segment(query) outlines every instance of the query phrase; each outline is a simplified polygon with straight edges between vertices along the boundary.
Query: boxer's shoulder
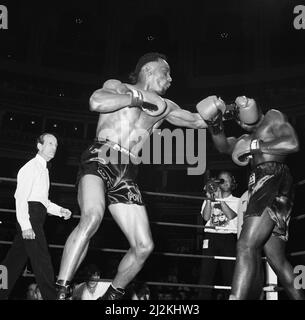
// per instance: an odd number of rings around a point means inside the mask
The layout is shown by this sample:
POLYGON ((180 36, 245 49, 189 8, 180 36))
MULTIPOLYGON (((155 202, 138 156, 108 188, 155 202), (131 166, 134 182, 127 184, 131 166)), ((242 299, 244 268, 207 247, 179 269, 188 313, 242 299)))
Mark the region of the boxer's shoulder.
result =
POLYGON ((164 113, 167 115, 168 114, 176 110, 177 110, 181 109, 175 102, 169 99, 165 98, 164 99, 165 103, 166 101, 166 109, 164 113))
POLYGON ((110 86, 108 87, 112 86, 116 86, 122 83, 120 80, 114 79, 109 79, 104 82, 104 86, 110 86))
POLYGON ((167 98, 164 98, 164 99, 166 102, 170 110, 174 110, 179 109, 181 108, 173 101, 167 98))
MULTIPOLYGON (((103 85, 103 89, 105 89, 116 90, 119 86, 123 84, 120 80, 114 79, 109 79, 105 81, 103 85)), ((126 83, 125 85, 127 85, 126 83)))
POLYGON ((265 115, 265 120, 271 121, 282 122, 286 122, 286 116, 280 111, 276 109, 270 109, 265 115))

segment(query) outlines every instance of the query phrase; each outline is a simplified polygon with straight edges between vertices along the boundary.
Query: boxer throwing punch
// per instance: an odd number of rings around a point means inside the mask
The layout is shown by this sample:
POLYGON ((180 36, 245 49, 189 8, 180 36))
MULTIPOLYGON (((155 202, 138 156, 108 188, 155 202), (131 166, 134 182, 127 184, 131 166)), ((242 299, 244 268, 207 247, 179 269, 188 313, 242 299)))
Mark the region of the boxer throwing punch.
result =
POLYGON ((58 299, 65 299, 69 293, 69 283, 86 254, 90 239, 100 226, 104 213, 107 204, 110 212, 129 242, 130 248, 119 264, 117 273, 109 289, 102 298, 112 300, 121 298, 127 285, 141 269, 145 261, 153 249, 153 243, 146 210, 138 187, 135 181, 137 168, 135 160, 145 141, 156 127, 166 120, 175 125, 193 128, 207 128, 206 124, 198 113, 192 113, 182 109, 175 103, 161 97, 171 85, 170 68, 164 55, 156 53, 148 53, 140 58, 132 75, 132 84, 122 83, 117 80, 109 80, 104 83, 103 87, 93 93, 90 99, 90 110, 99 113, 99 117, 96 133, 96 141, 82 154, 78 180, 78 200, 81 210, 81 218, 79 223, 67 240, 64 250, 57 284, 59 288, 58 299), (109 162, 103 155, 104 150, 111 150, 111 158, 109 162))
POLYGON ((285 256, 285 245, 288 239, 288 225, 293 204, 292 178, 285 162, 287 155, 298 151, 299 146, 298 139, 294 130, 285 117, 280 111, 271 109, 264 116, 254 100, 243 96, 235 99, 235 113, 237 122, 249 133, 237 138, 225 136, 222 120, 225 105, 222 100, 216 97, 205 99, 197 104, 197 109, 203 118, 209 125, 209 130, 216 147, 220 152, 230 154, 234 162, 241 167, 250 164, 252 170, 249 179, 248 185, 249 199, 240 236, 237 245, 237 259, 234 274, 230 299, 234 300, 251 299, 258 299, 262 290, 261 253, 263 249, 269 263, 277 275, 282 285, 291 299, 305 299, 302 291, 294 288, 294 276, 292 267, 285 256))

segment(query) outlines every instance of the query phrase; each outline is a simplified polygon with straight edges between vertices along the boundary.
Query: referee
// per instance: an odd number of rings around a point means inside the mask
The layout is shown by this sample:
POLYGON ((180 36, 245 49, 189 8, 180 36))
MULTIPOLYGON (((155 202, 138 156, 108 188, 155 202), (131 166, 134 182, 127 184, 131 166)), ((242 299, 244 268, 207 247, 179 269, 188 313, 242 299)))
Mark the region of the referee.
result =
POLYGON ((43 228, 47 213, 68 219, 71 217, 71 211, 61 207, 50 201, 48 197, 50 183, 47 162, 51 160, 55 155, 58 143, 55 136, 48 133, 44 133, 38 137, 37 142, 38 153, 19 170, 17 177, 17 186, 15 194, 16 213, 17 219, 17 233, 11 247, 2 263, 8 270, 8 289, 0 289, 0 301, 8 298, 16 282, 23 270, 29 257, 43 300, 56 300, 56 291, 54 279, 54 273, 43 228))

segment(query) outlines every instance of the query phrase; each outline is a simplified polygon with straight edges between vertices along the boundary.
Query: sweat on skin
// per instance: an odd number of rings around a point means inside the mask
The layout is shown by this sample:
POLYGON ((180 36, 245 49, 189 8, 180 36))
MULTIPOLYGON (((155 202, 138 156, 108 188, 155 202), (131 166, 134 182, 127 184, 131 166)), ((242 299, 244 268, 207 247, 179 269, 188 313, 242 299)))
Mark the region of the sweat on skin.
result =
MULTIPOLYGON (((147 138, 150 136, 148 131, 144 129, 134 129, 134 133, 133 136, 136 136, 138 141, 146 140, 141 149, 142 151, 140 155, 136 155, 136 157, 122 157, 119 162, 127 165, 130 161, 135 164, 162 164, 162 153, 164 160, 164 164, 173 164, 172 147, 173 149, 173 138, 175 141, 176 153, 175 164, 185 164, 185 160, 188 165, 195 166, 187 169, 188 175, 201 175, 205 172, 206 166, 206 129, 198 129, 197 148, 197 157, 195 154, 195 129, 189 129, 183 130, 178 128, 172 131, 168 129, 155 129, 152 135, 153 150, 153 154, 151 157, 151 140, 147 138), (162 146, 162 141, 164 142, 162 146)), ((119 163, 118 153, 107 145, 103 145, 99 151, 99 158, 103 159, 106 163, 119 163)), ((116 136, 114 131, 110 129, 106 129, 102 136, 114 137, 116 136)), ((136 149, 137 141, 129 139, 131 154, 133 149, 136 149)), ((115 143, 119 141, 111 141, 115 143)))

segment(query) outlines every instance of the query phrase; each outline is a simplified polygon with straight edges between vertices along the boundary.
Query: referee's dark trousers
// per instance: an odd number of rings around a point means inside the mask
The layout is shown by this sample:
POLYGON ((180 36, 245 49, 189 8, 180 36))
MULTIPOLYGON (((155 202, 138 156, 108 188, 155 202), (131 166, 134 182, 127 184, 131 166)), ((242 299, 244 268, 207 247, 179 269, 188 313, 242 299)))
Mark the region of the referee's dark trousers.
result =
POLYGON ((12 245, 5 259, 1 264, 7 267, 8 279, 8 289, 0 289, 0 300, 8 299, 9 296, 17 280, 23 271, 29 257, 31 264, 39 288, 43 299, 46 300, 56 300, 56 290, 54 280, 54 271, 52 265, 51 259, 49 254, 48 247, 44 232, 43 227, 47 214, 46 208, 39 202, 28 202, 29 206, 29 211, 30 221, 35 234, 35 239, 23 239, 21 228, 17 222, 17 232, 12 245))

